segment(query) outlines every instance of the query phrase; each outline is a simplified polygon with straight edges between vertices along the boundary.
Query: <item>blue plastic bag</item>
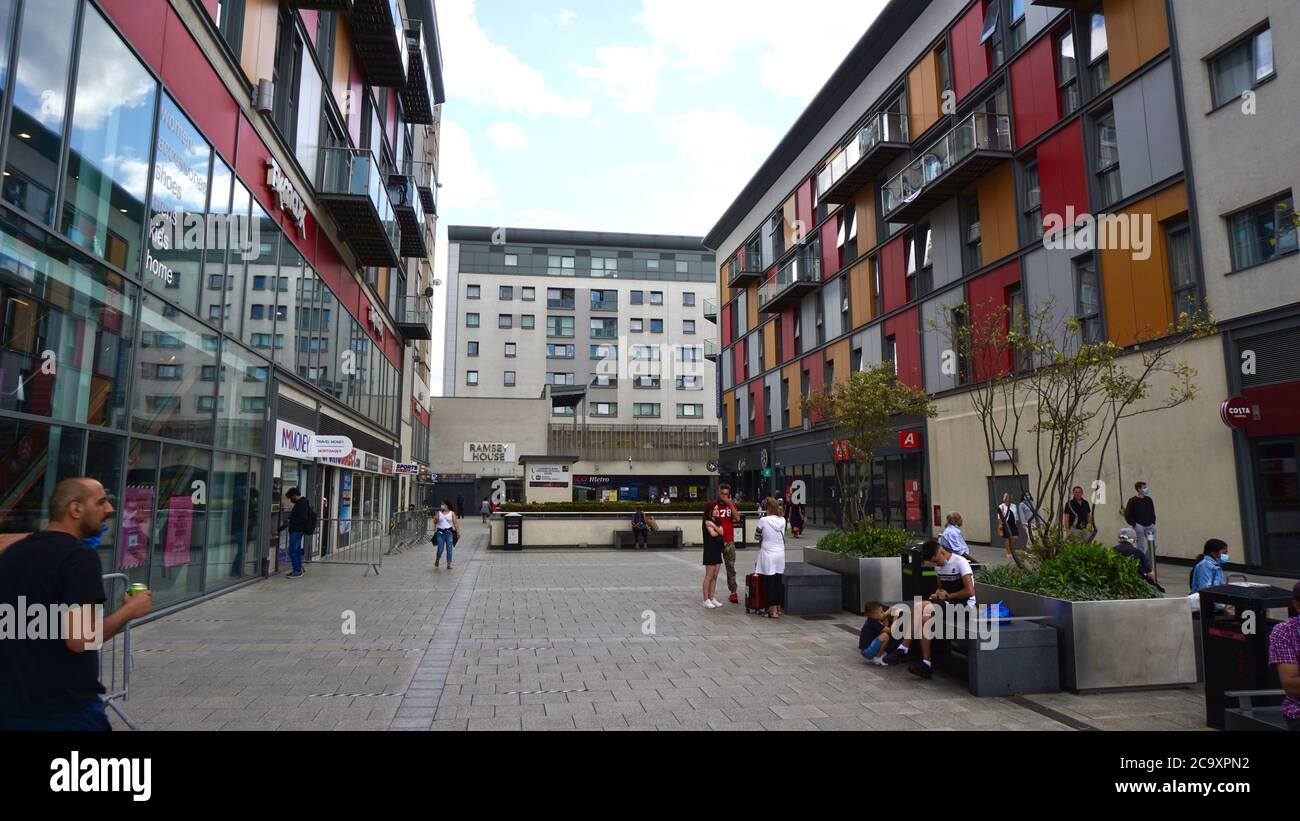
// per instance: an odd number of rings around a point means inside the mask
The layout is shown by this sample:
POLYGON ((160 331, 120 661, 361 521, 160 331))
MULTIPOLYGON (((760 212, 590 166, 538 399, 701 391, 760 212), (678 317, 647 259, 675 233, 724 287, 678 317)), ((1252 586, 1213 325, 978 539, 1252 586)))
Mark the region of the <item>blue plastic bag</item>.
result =
POLYGON ((982 606, 983 613, 982 613, 983 618, 988 621, 999 620, 999 624, 1004 626, 1011 623, 1005 620, 1011 618, 1013 615, 1012 611, 1005 605, 1004 601, 1000 600, 996 603, 982 606))

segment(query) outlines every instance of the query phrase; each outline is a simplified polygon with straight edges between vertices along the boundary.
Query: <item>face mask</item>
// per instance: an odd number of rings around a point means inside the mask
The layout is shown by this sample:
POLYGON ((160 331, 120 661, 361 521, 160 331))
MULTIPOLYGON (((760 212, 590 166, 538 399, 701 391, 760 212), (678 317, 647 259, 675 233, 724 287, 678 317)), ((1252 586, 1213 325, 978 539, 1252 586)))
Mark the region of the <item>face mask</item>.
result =
POLYGON ((1221 554, 1219 557, 1219 563, 1222 565, 1227 565, 1230 561, 1230 556, 1221 554))
POLYGON ((1149 497, 1150 495, 1150 489, 1149 487, 1145 487, 1142 492, 1143 496, 1145 497, 1149 497))

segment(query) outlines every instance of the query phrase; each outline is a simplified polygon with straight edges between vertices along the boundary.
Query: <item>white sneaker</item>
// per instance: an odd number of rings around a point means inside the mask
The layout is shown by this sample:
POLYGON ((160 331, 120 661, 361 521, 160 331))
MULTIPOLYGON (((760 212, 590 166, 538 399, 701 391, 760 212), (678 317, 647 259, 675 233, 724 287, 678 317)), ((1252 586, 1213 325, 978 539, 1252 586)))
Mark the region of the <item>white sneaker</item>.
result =
POLYGON ((721 608, 725 606, 715 598, 710 600, 714 608, 721 608))
POLYGON ((706 600, 703 602, 703 606, 708 609, 714 609, 717 605, 714 604, 712 600, 706 600))

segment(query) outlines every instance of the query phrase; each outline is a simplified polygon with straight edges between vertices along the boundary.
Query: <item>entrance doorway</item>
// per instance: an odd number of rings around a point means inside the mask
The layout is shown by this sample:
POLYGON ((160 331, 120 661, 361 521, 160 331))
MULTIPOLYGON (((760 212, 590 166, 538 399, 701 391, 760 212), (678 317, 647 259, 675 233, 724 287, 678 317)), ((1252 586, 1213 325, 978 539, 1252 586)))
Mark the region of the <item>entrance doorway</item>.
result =
POLYGON ((1289 437, 1281 439, 1256 441, 1254 448, 1257 482, 1259 490, 1261 557, 1264 566, 1273 569, 1293 571, 1300 570, 1300 439, 1289 437))
MULTIPOLYGON (((1002 501, 1003 494, 1009 493, 1013 504, 1018 504, 1028 487, 1028 477, 1022 476, 997 476, 989 478, 989 488, 990 492, 988 508, 990 543, 996 546, 1000 546, 997 534, 998 521, 997 510, 1002 501)), ((1024 536, 1022 531, 1021 543, 1024 544, 1024 536)))

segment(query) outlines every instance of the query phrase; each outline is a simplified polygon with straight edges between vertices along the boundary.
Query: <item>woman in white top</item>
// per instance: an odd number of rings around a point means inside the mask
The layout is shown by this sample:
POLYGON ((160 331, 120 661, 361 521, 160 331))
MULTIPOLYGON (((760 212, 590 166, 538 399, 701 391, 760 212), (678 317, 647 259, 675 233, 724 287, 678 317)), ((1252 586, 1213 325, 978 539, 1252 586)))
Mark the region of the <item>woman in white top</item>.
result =
POLYGON ((1019 508, 1012 500, 1011 493, 1003 493, 1002 502, 997 509, 997 515, 1000 531, 999 535, 1004 536, 1004 545, 1008 559, 1014 559, 1014 551, 1020 539, 1020 527, 1019 508))
POLYGON ((438 568, 445 548, 447 558, 447 567, 449 571, 453 570, 453 547, 460 534, 459 520, 448 499, 443 499, 439 511, 435 514, 436 524, 436 533, 434 539, 436 546, 435 568, 438 568))
POLYGON ((787 522, 782 516, 782 508, 776 499, 769 499, 766 508, 766 515, 761 518, 755 528, 760 547, 756 562, 755 573, 760 576, 763 584, 764 597, 769 606, 767 618, 780 619, 783 602, 783 576, 785 568, 785 549, 784 534, 787 522))

